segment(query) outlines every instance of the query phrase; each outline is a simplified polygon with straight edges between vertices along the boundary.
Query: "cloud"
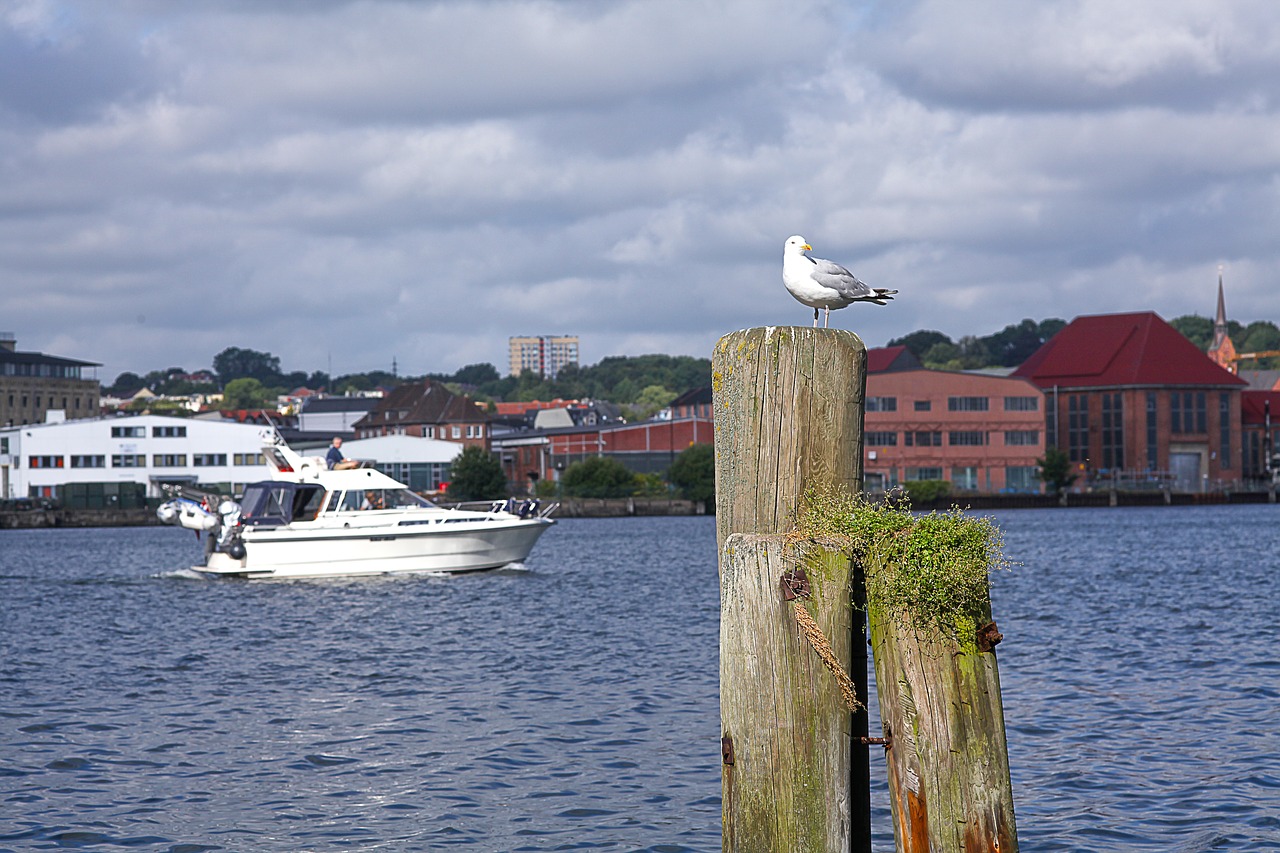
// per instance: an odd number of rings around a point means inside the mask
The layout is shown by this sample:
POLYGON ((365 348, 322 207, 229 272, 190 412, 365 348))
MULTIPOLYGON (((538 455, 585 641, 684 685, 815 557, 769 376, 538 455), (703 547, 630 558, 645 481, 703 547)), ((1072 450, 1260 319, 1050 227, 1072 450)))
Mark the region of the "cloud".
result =
POLYGON ((579 333, 584 360, 657 350, 706 356, 722 333, 754 325, 810 322, 779 284, 781 241, 796 232, 873 284, 903 291, 892 306, 839 313, 872 346, 919 328, 983 335, 1025 318, 1152 308, 1167 317, 1213 310, 1217 264, 1227 262, 1228 309, 1243 320, 1275 318, 1280 145, 1274 100, 1277 26, 1262 1, 1105 4, 1095 2, 861 3, 697 0, 401 2, 205 2, 47 0, 12 4, 0 15, 0 72, 33 87, 0 87, 0 312, 25 347, 103 362, 102 378, 176 365, 196 370, 229 345, 272 351, 287 369, 386 370, 394 357, 404 373, 447 370, 485 360, 505 370, 506 337, 520 333, 579 333))

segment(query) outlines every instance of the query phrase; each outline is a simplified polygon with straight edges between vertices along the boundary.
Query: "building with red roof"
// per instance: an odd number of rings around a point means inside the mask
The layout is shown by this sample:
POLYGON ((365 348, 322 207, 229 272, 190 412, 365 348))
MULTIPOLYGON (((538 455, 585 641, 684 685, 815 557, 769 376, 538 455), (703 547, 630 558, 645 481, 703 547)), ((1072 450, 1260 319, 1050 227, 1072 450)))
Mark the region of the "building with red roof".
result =
POLYGON ((1241 393, 1242 446, 1244 475, 1246 479, 1274 482, 1280 474, 1280 396, 1280 390, 1246 390, 1241 393))
POLYGON ((1012 374, 1029 380, 1045 393, 1046 444, 1064 450, 1088 483, 1126 485, 1156 481, 1184 491, 1198 491, 1213 483, 1237 481, 1242 477, 1242 453, 1239 445, 1242 380, 1219 365, 1153 312, 1077 317, 1038 350, 1012 374))

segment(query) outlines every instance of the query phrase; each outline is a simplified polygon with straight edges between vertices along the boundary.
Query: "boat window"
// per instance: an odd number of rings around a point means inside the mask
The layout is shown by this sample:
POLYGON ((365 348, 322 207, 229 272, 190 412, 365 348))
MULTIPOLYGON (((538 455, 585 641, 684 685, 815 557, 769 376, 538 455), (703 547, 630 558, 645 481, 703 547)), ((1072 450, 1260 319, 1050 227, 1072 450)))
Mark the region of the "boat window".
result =
POLYGON ((302 486, 297 489, 292 502, 292 518, 299 520, 311 520, 315 518, 323 504, 325 492, 320 486, 302 486))
POLYGON ((294 488, 288 485, 280 485, 265 483, 247 485, 241 502, 244 520, 256 523, 269 519, 278 522, 285 522, 289 520, 294 488))
POLYGON ((325 512, 337 512, 341 507, 341 502, 342 492, 334 491, 329 493, 327 504, 325 508, 325 512))
POLYGON ((408 489, 397 489, 395 490, 386 490, 384 497, 384 504, 386 508, 407 508, 432 507, 436 505, 408 489))
POLYGON ((343 512, 359 511, 362 501, 362 493, 358 490, 350 490, 342 493, 341 501, 338 509, 343 512))

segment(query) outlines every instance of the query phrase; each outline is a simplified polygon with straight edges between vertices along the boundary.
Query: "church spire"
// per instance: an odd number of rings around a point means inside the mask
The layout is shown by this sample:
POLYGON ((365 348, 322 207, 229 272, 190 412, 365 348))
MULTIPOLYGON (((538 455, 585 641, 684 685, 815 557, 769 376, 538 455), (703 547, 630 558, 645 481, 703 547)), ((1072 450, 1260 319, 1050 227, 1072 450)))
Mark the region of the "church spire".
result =
POLYGON ((1217 303, 1217 310, 1214 329, 1215 333, 1215 347, 1227 335, 1227 320, 1225 310, 1224 290, 1223 281, 1223 267, 1219 264, 1219 269, 1217 303))
POLYGON ((1208 352, 1209 357, 1221 366, 1234 373, 1237 369, 1235 358, 1237 354, 1233 343, 1230 339, 1225 307, 1223 276, 1223 267, 1219 264, 1219 270, 1216 319, 1215 319, 1213 340, 1208 352))

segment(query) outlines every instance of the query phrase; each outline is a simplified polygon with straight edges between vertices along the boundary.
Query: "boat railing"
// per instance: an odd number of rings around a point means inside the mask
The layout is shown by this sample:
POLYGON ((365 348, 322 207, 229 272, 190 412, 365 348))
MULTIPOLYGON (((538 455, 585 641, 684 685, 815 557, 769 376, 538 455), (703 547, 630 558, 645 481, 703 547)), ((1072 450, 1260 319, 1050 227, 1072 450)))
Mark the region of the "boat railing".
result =
POLYGON ((461 502, 448 507, 452 510, 482 512, 490 515, 507 514, 514 515, 522 519, 537 518, 548 518, 559 506, 558 502, 543 506, 540 501, 532 498, 526 499, 511 498, 489 501, 479 501, 461 502))

